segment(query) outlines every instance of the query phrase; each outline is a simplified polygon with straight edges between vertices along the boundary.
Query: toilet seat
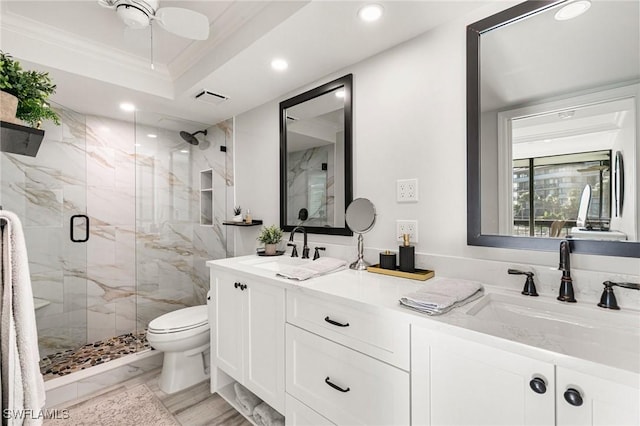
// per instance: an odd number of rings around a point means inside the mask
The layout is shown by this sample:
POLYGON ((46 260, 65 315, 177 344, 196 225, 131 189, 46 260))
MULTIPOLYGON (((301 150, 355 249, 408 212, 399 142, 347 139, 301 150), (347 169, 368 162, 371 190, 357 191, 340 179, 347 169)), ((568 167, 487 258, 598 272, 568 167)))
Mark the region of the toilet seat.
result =
POLYGON ((149 323, 148 332, 155 334, 170 334, 183 332, 198 329, 198 331, 203 331, 209 329, 207 307, 205 304, 200 306, 188 307, 164 314, 149 323))

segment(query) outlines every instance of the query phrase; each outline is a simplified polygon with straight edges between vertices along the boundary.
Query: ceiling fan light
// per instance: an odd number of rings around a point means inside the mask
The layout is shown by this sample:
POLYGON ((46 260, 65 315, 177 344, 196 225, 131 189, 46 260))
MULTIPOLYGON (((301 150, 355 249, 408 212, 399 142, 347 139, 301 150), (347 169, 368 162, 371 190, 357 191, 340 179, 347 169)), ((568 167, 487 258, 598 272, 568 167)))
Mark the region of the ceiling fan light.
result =
POLYGON ((130 28, 135 29, 142 29, 148 27, 150 22, 149 15, 144 11, 142 9, 130 4, 122 4, 117 6, 116 11, 121 20, 130 28))

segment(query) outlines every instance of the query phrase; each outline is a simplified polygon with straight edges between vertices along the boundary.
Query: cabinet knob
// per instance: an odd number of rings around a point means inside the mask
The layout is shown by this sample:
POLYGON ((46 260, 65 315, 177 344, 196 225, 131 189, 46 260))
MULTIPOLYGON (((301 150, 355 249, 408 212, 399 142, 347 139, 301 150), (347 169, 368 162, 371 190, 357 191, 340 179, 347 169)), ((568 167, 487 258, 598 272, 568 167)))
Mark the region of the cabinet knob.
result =
POLYGON ((542 394, 546 393, 546 389, 547 390, 545 381, 541 378, 537 377, 532 379, 529 383, 530 386, 533 391, 538 394, 542 394))
POLYGON ((573 388, 568 388, 564 393, 564 398, 567 402, 568 403, 573 406, 581 406, 583 403, 583 399, 579 391, 573 388))
POLYGON ((239 282, 235 282, 234 284, 234 288, 237 288, 235 289, 239 288, 240 284, 239 282))
POLYGON ((326 377, 325 382, 327 384, 334 389, 335 389, 341 392, 345 393, 350 391, 350 388, 348 387, 345 389, 338 386, 330 381, 330 377, 326 377))

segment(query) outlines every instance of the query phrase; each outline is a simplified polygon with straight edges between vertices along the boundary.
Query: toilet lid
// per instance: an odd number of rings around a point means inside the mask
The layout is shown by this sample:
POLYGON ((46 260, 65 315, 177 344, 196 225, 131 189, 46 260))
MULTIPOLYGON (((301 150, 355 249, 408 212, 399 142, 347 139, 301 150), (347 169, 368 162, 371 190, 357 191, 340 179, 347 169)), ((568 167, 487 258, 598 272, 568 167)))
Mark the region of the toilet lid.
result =
POLYGON ((172 312, 167 313, 151 321, 149 325, 149 330, 157 332, 175 332, 187 330, 202 326, 208 324, 208 320, 207 305, 200 305, 202 306, 197 306, 180 309, 172 312))

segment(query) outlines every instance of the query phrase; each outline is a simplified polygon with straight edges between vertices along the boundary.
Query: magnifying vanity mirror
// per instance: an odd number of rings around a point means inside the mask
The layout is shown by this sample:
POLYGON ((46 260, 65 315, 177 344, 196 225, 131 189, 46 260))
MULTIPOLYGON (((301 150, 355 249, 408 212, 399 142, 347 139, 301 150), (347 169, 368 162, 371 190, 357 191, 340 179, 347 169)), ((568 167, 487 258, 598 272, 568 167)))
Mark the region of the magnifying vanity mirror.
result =
POLYGON ((640 257, 638 180, 640 173, 640 150, 638 143, 640 116, 640 1, 592 0, 590 8, 583 14, 572 19, 560 19, 558 12, 571 1, 526 1, 467 27, 467 165, 468 245, 558 251, 559 239, 572 239, 572 252, 613 256, 640 257), (588 225, 578 223, 588 217, 588 225), (580 204, 586 209, 579 214, 580 204))
POLYGON ((286 231, 290 231, 296 226, 303 226, 308 233, 340 235, 353 235, 352 231, 347 227, 345 220, 345 208, 352 200, 352 74, 343 77, 284 101, 280 104, 280 227, 286 231))
POLYGON ((363 257, 364 247, 362 234, 367 232, 372 228, 375 223, 376 214, 374 205, 372 204, 370 200, 363 198, 357 198, 350 203, 346 210, 346 221, 350 229, 358 234, 358 259, 350 265, 350 269, 361 270, 365 270, 369 264, 365 262, 363 257))

